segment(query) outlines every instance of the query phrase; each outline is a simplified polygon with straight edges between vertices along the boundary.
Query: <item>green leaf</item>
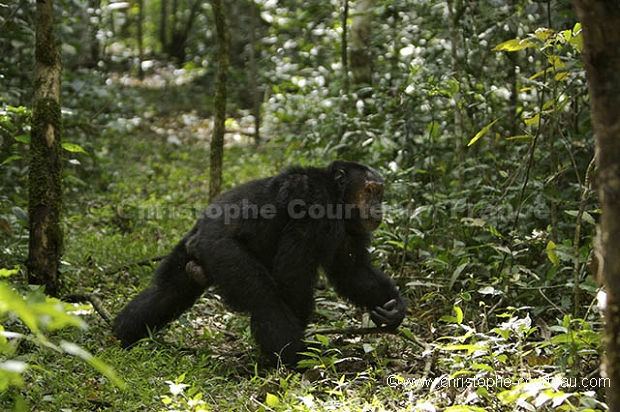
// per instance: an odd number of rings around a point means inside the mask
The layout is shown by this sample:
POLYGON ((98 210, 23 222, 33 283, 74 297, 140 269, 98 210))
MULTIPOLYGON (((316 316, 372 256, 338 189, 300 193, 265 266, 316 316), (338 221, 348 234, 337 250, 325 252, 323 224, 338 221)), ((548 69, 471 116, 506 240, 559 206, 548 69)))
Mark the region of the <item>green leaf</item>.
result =
POLYGON ((540 120, 540 114, 538 113, 532 117, 526 118, 524 119, 524 123, 529 126, 538 124, 540 120))
POLYGON ((387 243, 388 244, 395 246, 401 249, 404 249, 405 247, 404 243, 399 241, 392 240, 388 240, 387 243))
POLYGON ((12 162, 17 160, 22 159, 22 156, 18 155, 12 155, 5 159, 1 164, 1 165, 5 165, 12 162))
POLYGON ((489 365, 480 363, 474 363, 470 366, 474 369, 493 372, 494 370, 494 368, 489 365))
POLYGON ((561 261, 557 253, 557 245, 551 240, 547 243, 546 250, 547 256, 554 266, 558 266, 561 262, 561 261))
POLYGON ((30 144, 31 140, 31 139, 30 135, 26 134, 22 134, 24 135, 18 135, 14 137, 14 140, 18 141, 18 142, 26 144, 30 144))
POLYGON ((536 30, 534 35, 537 39, 542 41, 546 41, 553 36, 555 32, 554 31, 553 29, 544 28, 540 28, 536 30))
POLYGON ((428 124, 427 129, 427 133, 429 137, 434 138, 438 137, 439 135, 439 124, 437 121, 433 121, 428 124))
POLYGON ((595 220, 591 214, 585 211, 584 210, 582 217, 583 221, 587 222, 593 225, 596 225, 596 221, 595 220))
POLYGON ((499 120, 499 118, 492 121, 492 122, 485 126, 471 139, 467 145, 467 147, 471 146, 472 145, 477 141, 485 134, 489 131, 492 126, 499 120))
POLYGON ((511 332, 509 329, 502 329, 497 327, 493 329, 494 332, 500 335, 503 339, 508 340, 510 336, 511 332))
MULTIPOLYGON (((593 225, 597 225, 595 220, 591 214, 585 211, 584 211, 582 215, 582 220, 593 225)), ((576 210, 568 210, 564 212, 566 213, 566 214, 572 217, 577 217, 579 212, 576 210)))
POLYGON ((280 401, 278 397, 277 396, 270 393, 267 393, 266 395, 265 404, 270 407, 272 408, 277 407, 280 403, 280 401))
POLYGON ((460 324, 462 324, 464 316, 463 317, 463 312, 461 308, 459 306, 455 305, 453 308, 456 314, 457 323, 460 324))
POLYGON ((581 23, 577 22, 573 28, 572 33, 573 33, 568 43, 580 52, 582 52, 583 48, 583 40, 581 23))
POLYGON ((15 313, 33 333, 38 334, 40 330, 37 315, 32 309, 28 307, 26 301, 9 286, 4 282, 0 282, 0 314, 11 312, 15 313))
POLYGON ((413 341, 417 340, 416 339, 415 335, 413 333, 410 329, 406 328, 399 328, 399 334, 401 334, 407 338, 413 341))
POLYGON ((512 52, 522 50, 531 47, 536 47, 536 44, 528 40, 512 39, 501 43, 493 48, 492 51, 505 51, 512 52))
POLYGON ((328 347, 329 345, 329 340, 327 337, 327 336, 320 334, 316 334, 316 339, 320 342, 323 347, 328 347))
POLYGON ((90 353, 77 345, 69 342, 64 341, 60 343, 60 347, 67 353, 78 357, 109 379, 116 387, 123 389, 125 385, 124 381, 120 378, 112 368, 99 359, 95 357, 90 353))
POLYGON ((80 146, 76 144, 72 143, 71 143, 66 142, 62 143, 62 148, 67 151, 69 152, 76 153, 83 153, 87 154, 87 152, 80 146))
POLYGON ((0 277, 8 277, 18 273, 18 269, 12 269, 0 268, 0 277))
POLYGON ((463 271, 468 265, 470 263, 469 260, 467 260, 456 268, 453 273, 451 277, 450 281, 447 288, 451 289, 456 281, 457 281, 463 271))
POLYGON ((28 366, 24 363, 20 361, 9 360, 7 361, 0 362, 0 392, 4 392, 10 387, 19 387, 23 386, 24 380, 23 382, 22 374, 28 366))
POLYGON ((493 235, 499 238, 503 238, 502 237, 501 233, 493 226, 491 224, 488 228, 489 232, 493 235))
POLYGON ((454 316, 450 315, 446 315, 442 316, 439 320, 447 323, 451 323, 462 324, 464 318, 462 309, 457 305, 453 305, 453 310, 455 314, 454 316))

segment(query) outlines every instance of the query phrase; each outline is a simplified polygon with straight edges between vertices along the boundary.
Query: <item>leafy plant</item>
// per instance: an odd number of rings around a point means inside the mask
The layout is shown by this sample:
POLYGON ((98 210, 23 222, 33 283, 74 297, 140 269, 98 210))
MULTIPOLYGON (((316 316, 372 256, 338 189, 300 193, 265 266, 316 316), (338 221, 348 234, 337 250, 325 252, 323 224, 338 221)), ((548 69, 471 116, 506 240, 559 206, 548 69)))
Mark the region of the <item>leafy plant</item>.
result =
MULTIPOLYGON (((29 332, 21 333, 8 330, 0 325, 0 391, 13 391, 22 387, 24 383, 22 376, 31 366, 24 362, 17 359, 16 354, 20 341, 27 341, 39 346, 43 350, 51 350, 56 352, 69 354, 78 357, 105 376, 115 385, 120 388, 124 387, 124 382, 116 374, 113 369, 83 349, 73 343, 62 341, 55 343, 48 338, 45 332, 52 332, 69 327, 86 328, 86 324, 78 317, 70 313, 84 308, 77 307, 46 296, 40 291, 33 292, 24 297, 17 293, 4 281, 0 281, 0 318, 2 324, 7 325, 17 322, 23 323, 29 332)), ((17 269, 10 270, 2 269, 0 275, 4 277, 15 274, 17 269)), ((19 395, 15 395, 17 405, 23 405, 23 401, 19 395)))

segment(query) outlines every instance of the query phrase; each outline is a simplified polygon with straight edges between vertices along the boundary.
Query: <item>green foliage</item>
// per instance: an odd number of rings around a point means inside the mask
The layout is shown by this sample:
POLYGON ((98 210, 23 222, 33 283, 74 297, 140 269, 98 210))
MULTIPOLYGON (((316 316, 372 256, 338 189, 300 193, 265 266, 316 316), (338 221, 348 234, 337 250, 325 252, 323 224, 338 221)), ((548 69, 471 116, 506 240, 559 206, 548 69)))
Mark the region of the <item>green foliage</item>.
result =
MULTIPOLYGON (((602 411, 606 406, 596 398, 610 385, 607 379, 589 377, 580 372, 574 375, 564 362, 563 347, 549 344, 549 340, 541 338, 539 327, 533 325, 527 308, 499 315, 504 321, 488 332, 474 329, 459 322, 453 323, 453 332, 437 340, 448 343, 432 343, 429 348, 447 373, 434 379, 408 377, 396 374, 388 377, 388 384, 395 388, 413 388, 418 395, 414 407, 441 403, 443 390, 453 391, 453 403, 447 410, 478 410, 480 404, 484 404, 486 409, 503 410, 507 407, 541 411, 548 410, 602 411)), ((588 340, 568 339, 574 344, 579 345, 581 353, 590 360, 595 360, 599 349, 598 333, 593 333, 588 340)), ((551 342, 564 341, 567 337, 566 330, 572 329, 576 334, 580 334, 567 316, 560 327, 547 328, 552 333, 551 342)), ((578 328, 592 332, 589 326, 583 324, 578 328)))
POLYGON ((170 395, 162 395, 161 400, 168 411, 186 411, 195 412, 208 411, 208 410, 203 399, 203 394, 195 387, 190 387, 188 390, 188 385, 183 383, 186 374, 183 374, 173 381, 166 381, 169 388, 170 395))
MULTIPOLYGON (((0 325, 0 392, 14 393, 14 390, 24 386, 23 376, 29 368, 45 368, 45 365, 29 365, 21 360, 16 354, 20 341, 27 341, 38 345, 42 351, 53 351, 77 356, 109 379, 112 383, 120 388, 124 387, 124 382, 117 376, 113 369, 83 349, 73 343, 62 341, 58 344, 53 343, 47 336, 45 332, 53 332, 69 327, 85 329, 86 325, 83 320, 71 313, 87 309, 74 306, 46 296, 40 291, 28 294, 25 298, 16 292, 4 281, 0 281, 0 320, 2 324, 10 324, 19 321, 28 329, 27 333, 12 332, 0 325)), ((16 408, 23 403, 21 396, 16 396, 16 408)), ((2 275, 7 276, 17 272, 3 269, 2 275)))
POLYGON ((307 352, 304 352, 305 358, 299 362, 299 367, 309 369, 320 370, 324 370, 336 373, 336 364, 342 360, 342 353, 338 350, 334 348, 329 348, 329 341, 327 337, 323 335, 317 334, 315 337, 320 345, 316 346, 312 346, 318 342, 311 342, 307 352))

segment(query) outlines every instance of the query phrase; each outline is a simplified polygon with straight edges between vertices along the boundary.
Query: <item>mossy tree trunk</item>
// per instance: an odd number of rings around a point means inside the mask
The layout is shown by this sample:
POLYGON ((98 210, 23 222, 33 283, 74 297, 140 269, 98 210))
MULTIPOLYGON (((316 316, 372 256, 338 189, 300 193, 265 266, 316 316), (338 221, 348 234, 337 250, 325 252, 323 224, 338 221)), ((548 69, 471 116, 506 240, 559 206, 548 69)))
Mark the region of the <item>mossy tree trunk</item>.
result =
POLYGON ((47 294, 54 296, 58 294, 58 268, 62 249, 63 235, 60 222, 62 202, 62 193, 61 176, 62 166, 60 93, 61 71, 61 57, 53 34, 53 0, 36 0, 36 19, 34 93, 33 114, 30 150, 29 181, 29 205, 30 227, 29 252, 27 264, 29 283, 43 285, 47 294))
POLYGON ((620 411, 620 117, 617 112, 620 105, 620 29, 620 2, 616 0, 575 0, 575 6, 582 24, 584 41, 583 58, 585 64, 591 101, 592 123, 596 137, 597 157, 597 188, 602 210, 602 215, 598 234, 597 251, 599 278, 604 280, 607 290, 607 305, 605 313, 605 335, 606 357, 604 363, 605 372, 611 384, 607 391, 607 403, 610 411, 620 411))
POLYGON ((227 86, 230 46, 230 36, 225 14, 221 0, 211 0, 212 7, 215 19, 217 43, 217 67, 215 85, 214 108, 214 126, 211 143, 210 152, 210 176, 209 195, 210 199, 215 198, 221 191, 223 156, 223 149, 225 129, 227 94, 227 86))

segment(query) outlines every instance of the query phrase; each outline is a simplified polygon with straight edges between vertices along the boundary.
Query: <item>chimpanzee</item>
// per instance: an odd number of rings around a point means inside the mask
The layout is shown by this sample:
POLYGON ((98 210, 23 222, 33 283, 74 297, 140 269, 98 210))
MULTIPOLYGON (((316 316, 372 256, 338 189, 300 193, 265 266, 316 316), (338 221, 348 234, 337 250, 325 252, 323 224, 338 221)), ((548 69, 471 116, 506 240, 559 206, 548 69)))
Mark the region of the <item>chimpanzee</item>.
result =
POLYGON ((368 251, 371 233, 382 221, 381 205, 384 186, 383 179, 375 170, 362 164, 338 160, 324 168, 294 167, 272 177, 251 181, 223 194, 208 207, 193 228, 161 263, 155 272, 151 286, 136 297, 119 313, 114 322, 114 331, 124 347, 130 346, 153 330, 160 329, 193 305, 207 287, 214 285, 230 308, 251 314, 251 330, 267 361, 294 364, 305 349, 304 330, 314 309, 314 287, 321 267, 339 294, 353 303, 370 311, 371 320, 379 326, 396 329, 405 316, 407 304, 389 277, 373 265, 368 251))

